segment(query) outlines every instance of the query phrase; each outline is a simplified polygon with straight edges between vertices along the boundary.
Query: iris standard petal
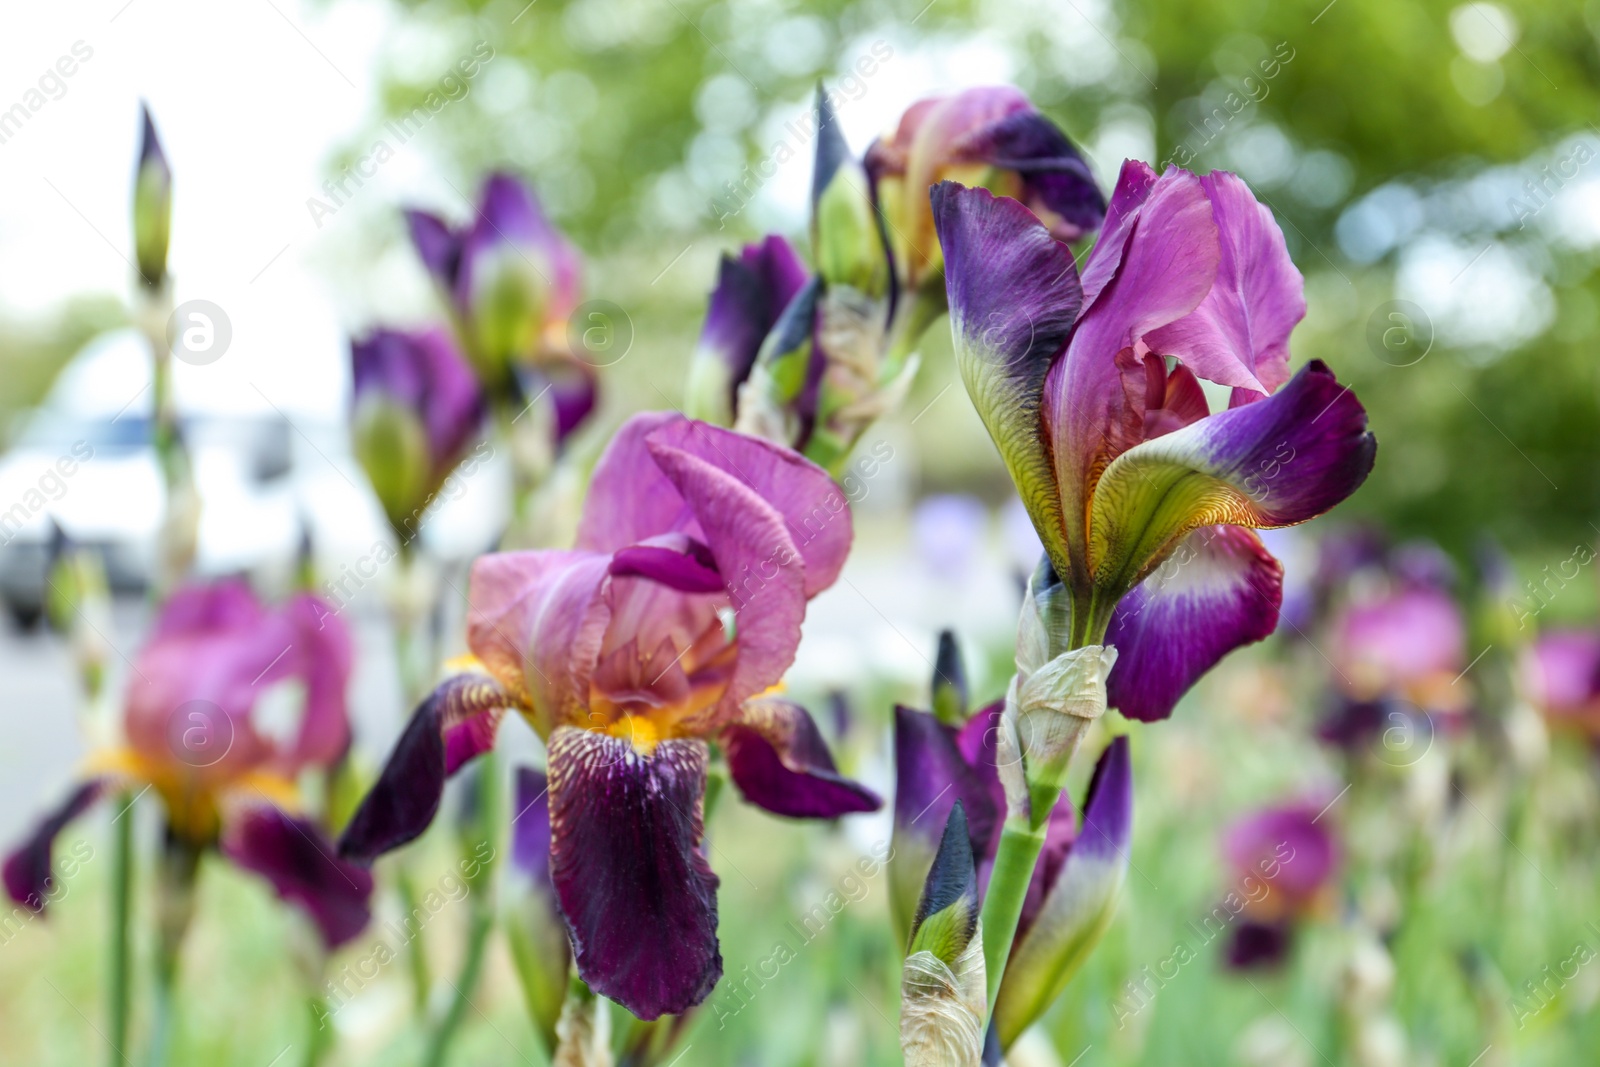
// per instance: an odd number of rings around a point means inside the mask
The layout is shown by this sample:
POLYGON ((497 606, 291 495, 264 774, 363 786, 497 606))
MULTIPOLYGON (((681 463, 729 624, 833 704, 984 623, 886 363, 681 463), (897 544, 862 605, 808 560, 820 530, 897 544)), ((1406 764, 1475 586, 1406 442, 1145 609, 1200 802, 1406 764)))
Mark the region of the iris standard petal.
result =
POLYGON ((304 910, 317 927, 330 951, 357 936, 371 919, 370 898, 374 883, 369 870, 335 858, 335 847, 316 823, 269 806, 254 806, 231 819, 220 842, 223 853, 235 863, 268 879, 281 899, 304 910))
POLYGON ((579 524, 575 548, 610 554, 663 533, 687 530, 693 518, 681 494, 652 459, 645 442, 658 429, 688 420, 676 412, 646 412, 633 415, 618 429, 598 461, 592 475, 579 524))
POLYGON ((7 892, 13 901, 36 912, 43 912, 56 890, 52 866, 52 852, 55 839, 69 823, 79 816, 100 797, 106 786, 105 779, 96 779, 78 785, 62 804, 41 819, 28 839, 7 855, 0 869, 7 892))
POLYGON ((1377 447, 1362 406, 1319 360, 1311 362, 1282 390, 1258 402, 1221 412, 1123 453, 1108 467, 1095 488, 1090 523, 1091 562, 1095 583, 1119 597, 1172 551, 1184 535, 1201 526, 1223 524, 1269 529, 1303 522, 1333 507, 1360 487, 1372 467, 1377 447))
POLYGON ((1289 256, 1282 233, 1269 208, 1258 202, 1244 182, 1234 174, 1218 171, 1199 178, 1212 207, 1220 239, 1220 254, 1215 284, 1194 312, 1150 335, 1148 342, 1157 353, 1178 357, 1200 378, 1262 395, 1270 394, 1289 379, 1289 335, 1306 311, 1303 278, 1289 256))
POLYGON ((681 1013, 706 998, 723 971, 716 934, 718 881, 702 853, 702 805, 709 756, 704 741, 672 739, 661 741, 649 754, 639 753, 628 740, 571 727, 558 727, 549 742, 552 877, 571 936, 578 973, 594 991, 617 1001, 642 1020, 681 1013))
POLYGON ((1061 571, 1067 569, 1068 549, 1060 495, 1041 422, 1045 381, 1051 365, 1063 349, 1081 307, 1081 297, 1072 252, 1050 236, 1041 223, 1018 202, 944 181, 932 193, 934 220, 945 257, 945 277, 958 370, 977 410, 996 445, 1041 538, 1061 571))
POLYGON ((1148 722, 1168 718, 1178 699, 1228 652, 1271 635, 1276 626, 1282 597, 1282 568, 1253 531, 1233 526, 1207 526, 1190 533, 1171 557, 1120 600, 1113 615, 1104 641, 1117 649, 1118 656, 1107 682, 1107 703, 1127 717, 1148 722))
POLYGON ((727 758, 732 779, 747 801, 775 814, 798 818, 832 819, 850 813, 877 811, 883 801, 872 791, 840 774, 816 725, 806 709, 795 702, 775 697, 750 699, 741 707, 738 720, 724 728, 716 737, 727 758))
POLYGON ((1098 760, 1085 800, 1083 826, 1035 918, 1024 932, 1019 930, 995 1005, 994 1020, 1002 1046, 1008 1046, 1054 1002, 1090 953, 1112 919, 1128 866, 1132 822, 1133 794, 1128 739, 1117 736, 1098 760))
MULTIPOLYGON (((686 498, 690 495, 661 458, 674 450, 692 456, 727 474, 777 511, 803 563, 804 591, 808 599, 832 585, 842 569, 853 538, 853 526, 848 499, 825 470, 791 450, 758 438, 681 418, 660 426, 646 441, 651 452, 686 498)), ((702 527, 707 519, 699 504, 692 505, 702 527)), ((731 584, 737 580, 737 572, 722 569, 731 584)))
POLYGON ((483 555, 473 565, 469 584, 467 636, 469 648, 518 705, 532 711, 535 728, 544 735, 558 722, 581 717, 589 697, 589 681, 599 654, 611 610, 604 595, 611 557, 583 551, 521 551, 483 555))
POLYGON ((491 747, 499 721, 513 701, 511 695, 491 679, 479 674, 458 675, 445 681, 419 705, 393 749, 376 783, 363 799, 338 841, 339 857, 367 865, 382 854, 415 839, 430 825, 438 810, 446 780, 463 765, 491 747))
MULTIPOLYGON (((1143 440, 1146 378, 1142 351, 1145 335, 1191 312, 1212 288, 1219 256, 1217 227, 1199 179, 1184 172, 1170 171, 1158 178, 1126 224, 1126 234, 1120 253, 1114 272, 1083 311, 1063 356, 1053 365, 1044 387, 1044 418, 1071 540, 1079 534, 1102 471, 1121 454, 1143 440)), ((1072 583, 1084 577, 1084 551, 1073 560, 1072 583)))

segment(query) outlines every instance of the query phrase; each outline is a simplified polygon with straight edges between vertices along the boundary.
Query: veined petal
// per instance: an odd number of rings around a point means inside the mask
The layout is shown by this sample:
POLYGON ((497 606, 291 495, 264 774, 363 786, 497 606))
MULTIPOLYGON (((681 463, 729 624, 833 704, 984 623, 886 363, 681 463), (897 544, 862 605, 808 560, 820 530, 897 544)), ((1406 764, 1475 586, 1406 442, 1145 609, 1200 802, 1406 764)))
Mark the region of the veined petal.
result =
POLYGON ((492 746, 500 718, 513 703, 511 695, 493 680, 477 673, 448 678, 421 703, 395 745, 377 781, 362 802, 339 839, 338 856, 364 865, 421 835, 437 814, 446 779, 463 765, 492 746))
POLYGON ((650 445, 653 456, 690 503, 731 598, 739 652, 728 686, 713 714, 713 720, 729 721, 746 699, 776 684, 793 661, 806 604, 804 562, 780 514, 740 478, 685 450, 653 436, 650 445))
POLYGON ((1234 174, 1217 170, 1199 179, 1211 203, 1219 234, 1221 255, 1214 285, 1195 312, 1153 333, 1147 340, 1154 351, 1178 357, 1201 378, 1264 395, 1271 393, 1289 379, 1289 335, 1306 312, 1302 277, 1288 255, 1282 232, 1268 208, 1257 201, 1245 183, 1234 174))
POLYGON ((717 738, 728 759, 732 779, 747 801, 776 814, 799 818, 834 818, 850 813, 876 811, 883 801, 872 791, 840 775, 820 733, 806 709, 790 700, 768 697, 749 700, 740 708, 739 719, 722 730, 717 738))
POLYGON ((1202 526, 1224 524, 1263 528, 1297 525, 1331 508, 1357 489, 1371 470, 1377 448, 1362 406, 1319 360, 1311 362, 1280 392, 1255 403, 1221 412, 1123 453, 1108 467, 1095 488, 1090 519, 1091 566, 1096 585, 1120 596, 1171 553, 1185 533, 1202 526))
POLYGON ((1230 651, 1268 636, 1276 627, 1282 596, 1282 568, 1253 531, 1233 526, 1208 526, 1191 532, 1171 557, 1120 600, 1112 617, 1105 641, 1116 648, 1119 655, 1108 679, 1108 703, 1127 717, 1148 722, 1167 718, 1180 696, 1230 651))
POLYGON ((518 705, 532 710, 535 727, 543 736, 557 723, 568 720, 587 706, 590 682, 611 613, 604 595, 612 557, 585 551, 524 551, 483 555, 473 565, 469 587, 468 644, 476 656, 518 705))
MULTIPOLYGON (((677 450, 729 475, 778 512, 803 563, 805 595, 809 598, 832 585, 841 571, 853 537, 852 519, 847 498, 825 470, 793 451, 768 441, 705 424, 681 419, 660 426, 648 439, 649 450, 685 498, 690 495, 661 458, 677 450)), ((690 501, 702 527, 707 521, 700 504, 690 501)), ((731 583, 737 581, 738 573, 722 570, 731 583)))
POLYGON ((1063 348, 1079 312, 1081 297, 1072 252, 1051 237, 1043 225, 1017 201, 944 181, 932 193, 934 220, 945 258, 945 277, 957 363, 965 386, 1010 472, 1042 541, 1062 572, 1067 569, 1068 549, 1059 492, 1041 422, 1044 386, 1050 367, 1063 348))
POLYGON ((6 889, 12 900, 36 912, 43 912, 56 888, 52 867, 52 852, 54 840, 68 824, 80 815, 98 799, 106 787, 106 779, 95 779, 78 786, 61 805, 41 819, 30 837, 7 856, 0 868, 6 889))
POLYGON ((645 445, 646 439, 660 428, 687 420, 677 412, 646 412, 633 415, 617 430, 594 469, 581 516, 575 548, 609 554, 663 533, 687 529, 693 518, 678 490, 654 462, 645 445))
MULTIPOLYGON (((1043 417, 1052 446, 1054 466, 1071 542, 1079 537, 1101 474, 1115 458, 1143 440, 1147 378, 1143 360, 1146 335, 1193 311, 1212 287, 1220 254, 1215 220, 1199 180, 1186 172, 1170 170, 1153 183, 1142 203, 1115 222, 1122 247, 1096 248, 1089 256, 1098 269, 1103 258, 1120 254, 1114 270, 1083 311, 1063 356, 1051 369, 1044 387, 1043 417)), ((1069 579, 1075 586, 1089 575, 1085 549, 1075 556, 1069 579)), ((1125 168, 1124 176, 1135 191, 1143 179, 1125 168)), ((1136 195, 1119 189, 1126 201, 1136 195)))
POLYGON ((316 823, 289 815, 274 807, 253 806, 229 822, 221 842, 222 850, 233 862, 266 878, 281 898, 305 911, 317 927, 330 951, 355 937, 365 928, 371 916, 369 903, 374 881, 369 870, 335 858, 335 847, 316 823))
POLYGON ((1126 736, 1113 739, 1097 763, 1085 801, 1083 826, 1035 918, 1025 932, 1019 930, 994 1008, 994 1021, 1003 1048, 1008 1046, 1051 1005, 1090 954, 1113 917, 1127 870, 1133 801, 1131 767, 1126 736))
POLYGON ((550 739, 551 875, 570 931, 578 973, 594 991, 617 1001, 642 1020, 681 1013, 706 998, 723 971, 716 934, 718 881, 702 853, 702 806, 708 755, 704 741, 673 739, 661 741, 649 755, 638 753, 628 740, 571 727, 558 727, 550 739))

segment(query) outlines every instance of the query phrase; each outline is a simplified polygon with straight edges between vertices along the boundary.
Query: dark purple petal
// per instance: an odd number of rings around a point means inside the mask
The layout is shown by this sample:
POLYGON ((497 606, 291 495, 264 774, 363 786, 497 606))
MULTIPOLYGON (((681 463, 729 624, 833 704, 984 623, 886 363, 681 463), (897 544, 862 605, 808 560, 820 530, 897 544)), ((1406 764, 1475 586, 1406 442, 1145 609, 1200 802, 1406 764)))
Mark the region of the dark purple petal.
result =
POLYGON ((221 843, 222 850, 233 862, 266 878, 282 899, 303 909, 316 924, 328 948, 333 950, 359 934, 371 918, 372 873, 361 867, 335 858, 335 847, 316 823, 270 807, 252 807, 230 822, 221 843))
POLYGON ((572 727, 557 727, 549 741, 552 878, 571 936, 578 973, 594 991, 617 1001, 642 1020, 683 1012, 706 998, 723 972, 716 935, 718 880, 702 853, 702 806, 708 759, 706 744, 695 740, 663 740, 648 754, 636 751, 630 741, 572 727))
POLYGON ((413 331, 380 329, 352 342, 352 408, 375 394, 414 414, 426 431, 432 464, 431 479, 435 486, 459 461, 468 444, 477 435, 485 411, 482 393, 469 364, 456 348, 449 334, 439 327, 413 331))
POLYGON ((97 800, 106 787, 105 779, 97 779, 79 785, 60 806, 40 820, 30 837, 9 854, 0 868, 6 889, 12 900, 36 912, 43 912, 55 888, 52 870, 52 849, 54 841, 64 828, 97 800))
POLYGON ((417 209, 408 209, 404 212, 413 245, 427 270, 441 288, 448 292, 454 292, 459 269, 462 246, 462 235, 456 232, 441 218, 429 212, 417 209))
POLYGON ((944 181, 931 193, 934 222, 945 259, 945 279, 958 368, 972 401, 1001 454, 1041 538, 1061 569, 1068 558, 1061 501, 1042 424, 1043 391, 1050 367, 1065 345, 1082 304, 1072 251, 1050 237, 1041 223, 1018 202, 944 181))
POLYGON ((1114 613, 1104 642, 1115 647, 1118 655, 1107 682, 1107 701, 1125 716, 1145 722, 1168 718, 1178 699, 1228 652, 1272 634, 1276 625, 1282 593, 1282 569, 1253 531, 1231 526, 1215 526, 1193 531, 1169 560, 1121 599, 1114 613))
POLYGON ((797 818, 835 818, 849 813, 875 811, 883 805, 880 796, 839 774, 826 744, 808 712, 796 703, 778 698, 759 698, 745 702, 737 722, 724 728, 717 737, 729 762, 731 776, 746 800, 772 813, 797 818))
POLYGON ((446 779, 464 764, 491 747, 498 722, 513 700, 497 683, 482 675, 457 675, 445 681, 419 705, 391 753, 379 777, 344 830, 338 844, 338 856, 364 864, 420 835, 437 815, 446 779))
POLYGON ((686 550, 681 550, 657 544, 641 544, 622 549, 612 557, 609 572, 612 576, 638 575, 682 592, 695 593, 719 592, 725 588, 725 581, 718 572, 709 548, 701 542, 689 538, 686 550))
POLYGON ((1278 967, 1286 961, 1291 941, 1289 924, 1285 922, 1268 923, 1242 919, 1234 929, 1226 946, 1225 963, 1229 969, 1239 971, 1278 967))
POLYGON ((956 143, 954 154, 960 161, 980 161, 998 169, 1016 172, 1022 179, 1023 200, 1037 213, 1042 209, 1060 218, 1051 231, 1058 240, 1074 240, 1099 227, 1106 213, 1106 201, 1085 161, 1063 132, 1039 111, 1015 110, 992 123, 976 129, 956 143))
MULTIPOLYGON (((807 279, 807 269, 784 237, 772 234, 759 243, 746 245, 738 258, 723 255, 717 283, 711 295, 696 354, 697 374, 715 374, 717 390, 718 423, 729 424, 736 407, 738 387, 748 376, 766 336, 807 279), (711 366, 700 368, 701 361, 708 361, 711 366)), ((710 398, 697 398, 710 403, 710 398)))

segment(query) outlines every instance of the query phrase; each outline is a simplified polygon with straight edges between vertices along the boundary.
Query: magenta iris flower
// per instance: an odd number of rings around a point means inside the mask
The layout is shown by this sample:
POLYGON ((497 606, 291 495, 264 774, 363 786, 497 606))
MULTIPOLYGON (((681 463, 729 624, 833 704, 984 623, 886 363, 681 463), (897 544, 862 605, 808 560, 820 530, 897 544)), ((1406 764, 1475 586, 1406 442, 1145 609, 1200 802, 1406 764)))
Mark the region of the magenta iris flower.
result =
POLYGON ((707 996, 721 973, 715 888, 703 841, 702 804, 714 742, 745 799, 779 815, 824 819, 878 808, 876 795, 839 775, 817 728, 804 708, 771 692, 793 660, 808 599, 835 582, 853 536, 847 500, 823 470, 787 449, 673 414, 642 414, 622 426, 595 469, 574 550, 495 553, 477 561, 471 579, 468 641, 486 672, 449 681, 419 709, 341 841, 341 853, 363 862, 418 835, 435 815, 446 776, 491 745, 504 709, 519 710, 547 744, 550 876, 580 974, 589 985, 644 1019, 682 1012, 707 996))
POLYGON ((4 883, 13 900, 41 910, 51 892, 51 848, 55 835, 104 793, 117 785, 148 786, 163 802, 170 834, 194 849, 217 848, 232 861, 267 878, 282 898, 307 912, 331 948, 351 939, 367 924, 372 880, 368 871, 334 858, 334 846, 316 822, 297 813, 296 780, 305 769, 329 766, 342 757, 351 741, 345 694, 352 663, 351 640, 341 620, 318 598, 301 594, 275 610, 262 605, 242 581, 229 580, 181 590, 166 603, 134 665, 125 702, 123 747, 91 753, 84 783, 4 863, 4 883), (269 731, 258 712, 262 698, 276 684, 293 681, 304 691, 304 710, 295 728, 282 738, 269 731))
POLYGON ((426 210, 411 209, 406 214, 413 245, 455 315, 468 356, 487 390, 498 396, 515 389, 535 393, 549 385, 556 412, 558 438, 565 438, 593 409, 597 398, 595 369, 572 353, 567 338, 568 322, 581 301, 581 259, 575 247, 550 223, 531 188, 509 173, 493 173, 485 180, 472 223, 458 228, 426 210))
POLYGON ((1099 239, 1079 274, 1071 252, 1020 202, 947 182, 933 189, 932 208, 944 255, 958 365, 968 390, 1014 479, 1070 606, 1070 645, 1110 643, 1119 654, 1108 681, 1109 703, 1134 719, 1164 719, 1185 690, 1227 652, 1273 632, 1281 599, 1281 568, 1252 529, 1296 525, 1336 505, 1365 481, 1377 449, 1362 406, 1320 361, 1291 374, 1287 339, 1304 312, 1302 283, 1271 214, 1236 176, 1218 171, 1202 178, 1174 168, 1161 175, 1131 160, 1123 168, 1099 239), (1213 413, 1200 379, 1228 389, 1228 406, 1213 413))
MULTIPOLYGON (((1132 826, 1132 781, 1127 738, 1115 738, 1101 756, 1086 794, 1081 827, 1071 804, 1057 804, 1045 829, 1045 844, 1033 872, 994 1013, 1002 1045, 1008 1045, 1052 1003, 1087 956, 1112 915, 1126 870, 1132 826)), ((931 714, 897 706, 895 724, 896 782, 891 893, 897 922, 908 927, 939 847, 942 831, 957 800, 964 808, 980 896, 986 891, 1006 815, 1006 800, 997 761, 1003 704, 997 703, 978 711, 961 728, 945 724, 931 714)))
POLYGON ((414 533, 420 516, 479 433, 485 410, 482 392, 471 370, 447 331, 438 327, 412 331, 380 329, 352 342, 352 420, 355 449, 390 522, 404 540, 414 533))
POLYGON ((1243 969, 1276 965, 1286 958, 1295 924, 1328 907, 1340 861, 1340 849, 1325 814, 1326 802, 1304 801, 1262 810, 1236 821, 1224 834, 1223 851, 1234 876, 1231 897, 1239 902, 1240 914, 1233 921, 1225 958, 1230 968, 1243 969))
POLYGON ((1524 650, 1521 671, 1522 686, 1527 696, 1553 726, 1575 732, 1595 741, 1600 741, 1600 634, 1590 630, 1556 629, 1541 635, 1524 650))

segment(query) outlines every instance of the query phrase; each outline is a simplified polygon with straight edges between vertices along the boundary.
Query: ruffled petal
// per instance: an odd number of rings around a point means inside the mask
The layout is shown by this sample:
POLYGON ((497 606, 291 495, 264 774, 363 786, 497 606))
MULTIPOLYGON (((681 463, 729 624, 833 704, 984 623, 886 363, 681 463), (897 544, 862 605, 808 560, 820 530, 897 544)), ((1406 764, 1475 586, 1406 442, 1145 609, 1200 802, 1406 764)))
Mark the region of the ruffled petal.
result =
POLYGON ((1037 531, 1059 569, 1066 570, 1068 553, 1060 496, 1041 423, 1044 386, 1049 369, 1066 342, 1082 303, 1072 251, 1051 238, 1043 225, 1018 202, 946 181, 933 189, 932 206, 940 244, 944 250, 946 286, 958 369, 974 404, 1009 470, 1037 531))
POLYGON ((654 432, 666 426, 687 421, 677 412, 647 412, 633 415, 616 432, 593 471, 580 520, 575 548, 609 554, 663 533, 687 530, 694 520, 679 492, 651 458, 644 441, 654 432))
POLYGON ((289 815, 276 808, 259 806, 248 809, 228 823, 220 847, 233 862, 266 878, 281 898, 305 911, 318 928, 327 947, 333 950, 358 935, 371 919, 370 898, 374 883, 369 870, 335 858, 335 847, 316 823, 289 815))
MULTIPOLYGON (((853 538, 852 518, 847 498, 825 470, 791 450, 758 438, 688 420, 679 420, 662 425, 647 440, 650 451, 687 499, 691 493, 663 460, 663 448, 692 456, 731 476, 778 512, 804 565, 804 589, 807 599, 832 585, 842 569, 853 538)), ((702 503, 690 503, 703 528, 707 520, 702 503)), ((724 575, 734 582, 739 572, 723 568, 724 575)))
POLYGON ((1157 352, 1178 357, 1201 378, 1266 396, 1289 379, 1289 335, 1306 312, 1302 276, 1289 257, 1282 232, 1269 209, 1258 202, 1243 181, 1229 172, 1215 171, 1199 179, 1210 201, 1219 234, 1221 252, 1215 283, 1196 311, 1150 335, 1147 342, 1157 352))
POLYGON ((1233 526, 1210 526, 1192 532, 1164 564, 1121 599, 1112 617, 1105 641, 1119 653, 1107 682, 1107 703, 1127 717, 1147 722, 1168 718, 1178 699, 1225 655, 1238 647, 1268 637, 1276 627, 1282 595, 1282 568, 1253 531, 1233 526))
POLYGON ((449 678, 420 704, 393 749, 376 783, 365 797, 339 839, 339 857, 367 865, 382 854, 415 839, 430 825, 438 810, 446 780, 463 765, 492 746, 499 721, 514 701, 500 685, 483 675, 473 674, 449 678))
POLYGON ((1312 361, 1281 391, 1256 403, 1224 411, 1125 452, 1108 467, 1095 488, 1090 523, 1091 565, 1095 583, 1120 595, 1163 560, 1189 531, 1217 523, 1269 529, 1303 522, 1335 506, 1363 483, 1373 464, 1376 448, 1363 407, 1320 361, 1312 361))
POLYGON ((865 787, 841 776, 813 719, 801 705, 779 698, 757 698, 744 703, 738 720, 723 729, 717 739, 727 757, 732 778, 747 801, 776 814, 798 818, 834 818, 850 813, 876 811, 882 804, 881 798, 865 787))
MULTIPOLYGON (((675 447, 657 435, 650 440, 651 454, 689 502, 724 581, 735 615, 737 658, 726 689, 713 715, 713 720, 730 720, 745 700, 777 683, 794 659, 806 606, 806 567, 780 513, 738 476, 684 449, 675 447)), ((739 436, 694 423, 700 429, 730 437, 739 436)), ((831 525, 848 526, 848 517, 831 525)))
POLYGON ((520 707, 531 708, 536 727, 543 736, 557 723, 581 716, 589 698, 589 681, 598 658, 611 612, 605 594, 611 560, 607 555, 578 551, 522 551, 484 555, 473 564, 468 597, 467 641, 473 653, 520 707))
POLYGON ((638 753, 629 741, 573 727, 560 727, 550 737, 551 874, 570 933, 579 976, 596 992, 616 1000, 642 1020, 681 1013, 705 999, 721 975, 722 963, 716 935, 718 880, 702 854, 702 804, 709 756, 704 741, 667 739, 648 754, 638 753))
POLYGON ((69 823, 79 816, 99 798, 106 786, 105 779, 95 779, 78 786, 60 806, 42 818, 28 839, 7 855, 0 869, 7 892, 13 901, 36 912, 43 912, 56 888, 52 865, 52 850, 55 839, 69 823))

